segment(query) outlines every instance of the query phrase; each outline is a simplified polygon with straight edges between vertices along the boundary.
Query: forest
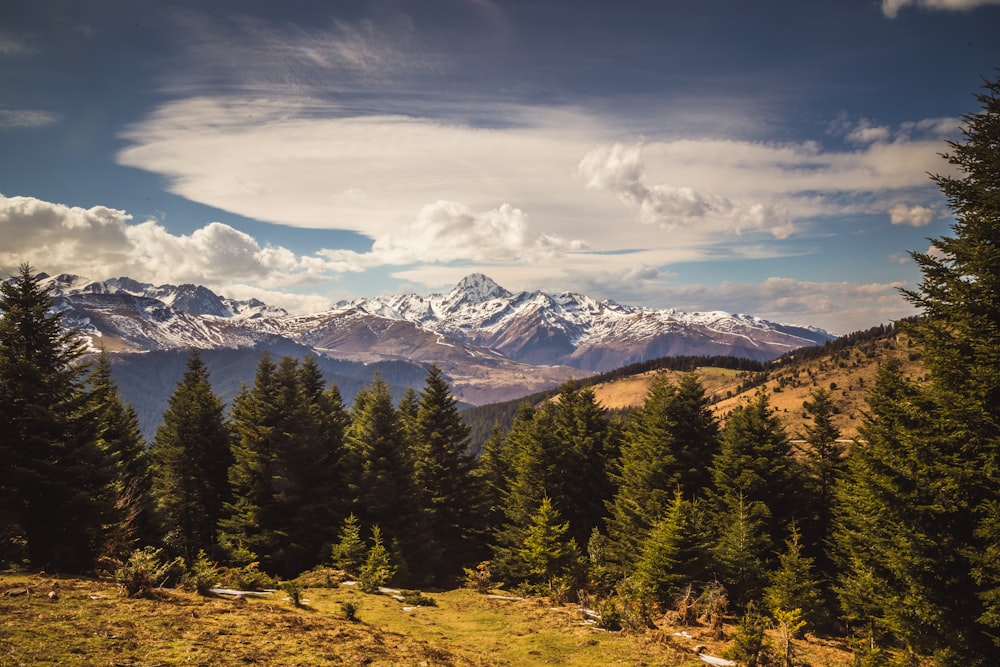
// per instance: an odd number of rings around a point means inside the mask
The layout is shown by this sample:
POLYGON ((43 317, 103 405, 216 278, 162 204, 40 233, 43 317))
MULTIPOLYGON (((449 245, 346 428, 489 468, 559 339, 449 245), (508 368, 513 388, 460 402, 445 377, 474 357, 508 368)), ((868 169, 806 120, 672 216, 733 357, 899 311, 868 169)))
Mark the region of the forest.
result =
POLYGON ((177 563, 190 574, 219 564, 285 580, 321 564, 354 572, 363 585, 450 586, 469 580, 538 596, 587 597, 607 624, 640 631, 656 613, 700 610, 737 619, 737 657, 757 665, 766 621, 790 638, 806 630, 852 637, 856 664, 1000 665, 1000 81, 985 82, 981 112, 965 117, 964 135, 944 156, 957 176, 933 176, 955 217, 951 235, 932 240, 933 252, 910 254, 923 274, 919 285, 902 293, 922 314, 899 325, 921 350, 927 378, 907 380, 892 357, 884 362, 870 391, 860 438, 846 448, 831 423, 829 394, 817 387, 809 402, 808 447, 795 450, 763 391, 717 421, 694 374, 654 382, 642 407, 627 415, 608 414, 587 387, 567 382, 552 401, 522 405, 509 430, 496 427, 477 458, 468 452, 469 432, 440 369, 429 367, 423 387, 395 402, 378 376, 346 407, 335 384, 327 387, 314 359, 261 357, 254 380, 227 408, 215 394, 198 352, 193 350, 151 444, 143 441, 132 408, 118 396, 107 355, 85 362, 84 346, 50 308, 50 297, 28 264, 2 286, 0 332, 0 561, 3 565, 66 572, 104 572, 143 559, 177 563))

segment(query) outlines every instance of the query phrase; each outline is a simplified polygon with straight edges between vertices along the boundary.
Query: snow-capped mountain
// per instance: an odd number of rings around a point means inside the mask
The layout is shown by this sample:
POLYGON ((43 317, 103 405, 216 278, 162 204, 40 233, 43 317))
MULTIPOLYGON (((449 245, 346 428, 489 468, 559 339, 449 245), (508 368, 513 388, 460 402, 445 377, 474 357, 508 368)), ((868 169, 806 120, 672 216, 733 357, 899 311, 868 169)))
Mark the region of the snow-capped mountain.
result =
POLYGON ((734 355, 766 361, 798 347, 821 344, 835 337, 820 329, 773 323, 757 317, 720 312, 686 313, 673 309, 658 310, 622 305, 610 300, 599 301, 578 293, 510 292, 480 273, 467 276, 448 295, 435 294, 425 297, 411 294, 374 299, 362 299, 340 305, 383 318, 409 322, 462 341, 494 350, 511 358, 534 364, 564 364, 587 370, 604 371, 635 361, 670 355, 734 355))
POLYGON ((717 312, 693 313, 628 306, 575 293, 511 292, 481 273, 468 276, 448 293, 425 296, 409 294, 342 302, 329 311, 297 317, 258 301, 238 301, 220 296, 200 285, 149 285, 124 277, 98 281, 65 275, 45 278, 67 323, 89 338, 91 345, 115 352, 142 352, 195 347, 204 349, 272 347, 289 342, 326 357, 360 362, 403 361, 419 364, 437 364, 448 376, 457 395, 472 404, 512 398, 553 386, 573 375, 579 377, 666 355, 732 355, 767 361, 795 348, 822 343, 834 337, 819 329, 778 324, 751 316, 717 312))

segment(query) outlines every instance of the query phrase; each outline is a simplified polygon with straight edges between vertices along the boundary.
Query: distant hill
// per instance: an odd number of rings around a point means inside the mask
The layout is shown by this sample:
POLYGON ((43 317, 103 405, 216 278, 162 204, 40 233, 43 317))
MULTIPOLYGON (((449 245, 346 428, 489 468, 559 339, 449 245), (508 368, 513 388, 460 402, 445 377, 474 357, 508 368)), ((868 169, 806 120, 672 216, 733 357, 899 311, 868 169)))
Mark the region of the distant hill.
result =
MULTIPOLYGON (((835 407, 834 422, 845 439, 857 437, 866 403, 867 391, 874 381, 879 364, 888 356, 899 357, 907 377, 918 378, 924 376, 918 352, 893 324, 853 333, 822 345, 800 349, 768 362, 721 357, 669 357, 632 365, 603 374, 579 380, 580 385, 592 388, 599 403, 611 411, 626 411, 642 405, 654 375, 664 372, 678 379, 685 372, 695 370, 711 401, 716 415, 722 420, 739 403, 749 400, 757 391, 766 390, 790 437, 798 438, 809 421, 803 406, 814 389, 824 387, 831 391, 835 407)), ((513 421, 521 403, 539 404, 557 394, 555 389, 507 402, 469 408, 463 412, 463 417, 473 430, 472 447, 477 453, 495 424, 506 430, 513 421)))

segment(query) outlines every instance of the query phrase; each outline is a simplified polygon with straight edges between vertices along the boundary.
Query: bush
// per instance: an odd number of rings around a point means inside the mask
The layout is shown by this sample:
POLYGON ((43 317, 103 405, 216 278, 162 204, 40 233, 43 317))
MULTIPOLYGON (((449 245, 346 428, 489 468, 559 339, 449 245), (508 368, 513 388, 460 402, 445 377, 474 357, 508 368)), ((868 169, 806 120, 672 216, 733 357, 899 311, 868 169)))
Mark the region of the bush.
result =
POLYGON ((474 569, 470 568, 463 568, 464 574, 464 586, 480 593, 488 593, 493 586, 493 584, 489 561, 482 561, 474 569))
POLYGON ((402 603, 409 606, 437 606, 436 600, 418 591, 402 591, 402 603))
POLYGON ((184 583, 192 588, 198 593, 202 595, 208 595, 210 591, 217 583, 221 574, 221 569, 213 562, 209 559, 202 549, 198 555, 190 570, 185 577, 184 583))
POLYGON ((305 589, 299 581, 295 580, 291 580, 281 584, 281 590, 288 594, 290 600, 295 607, 302 607, 302 595, 305 589))
POLYGON ((341 602, 341 609, 344 614, 345 619, 352 622, 356 622, 360 620, 358 616, 359 605, 350 601, 341 602))
POLYGON ((183 569, 183 559, 179 558, 166 562, 161 559, 162 550, 148 546, 141 549, 134 550, 126 562, 120 565, 115 571, 114 577, 124 593, 130 597, 150 596, 155 589, 160 587, 175 575, 178 569, 183 569))
POLYGON ((751 603, 739 620, 732 638, 732 643, 724 655, 748 667, 755 667, 768 664, 770 656, 770 643, 765 635, 767 621, 762 615, 758 613, 751 603))
POLYGON ((270 576, 258 569, 259 563, 253 562, 241 567, 223 568, 221 583, 224 587, 239 590, 258 590, 275 588, 275 582, 270 576))

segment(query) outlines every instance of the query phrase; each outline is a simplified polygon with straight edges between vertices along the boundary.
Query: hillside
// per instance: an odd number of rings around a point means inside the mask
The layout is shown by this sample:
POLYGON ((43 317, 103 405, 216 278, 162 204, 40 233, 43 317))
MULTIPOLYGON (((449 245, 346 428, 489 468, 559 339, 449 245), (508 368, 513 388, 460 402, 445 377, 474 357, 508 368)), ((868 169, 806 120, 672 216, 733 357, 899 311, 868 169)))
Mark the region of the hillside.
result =
MULTIPOLYGON (((677 378, 690 370, 695 370, 712 403, 715 414, 722 420, 735 405, 747 400, 761 389, 770 393, 772 406, 776 409, 791 438, 798 438, 808 421, 803 405, 813 390, 822 387, 830 389, 835 406, 834 422, 844 439, 857 437, 865 406, 867 388, 871 386, 881 361, 890 355, 900 358, 907 377, 916 378, 923 375, 918 354, 893 325, 854 333, 823 345, 796 351, 764 364, 748 363, 745 369, 738 368, 731 360, 686 358, 666 358, 581 380, 580 384, 592 387, 598 402, 606 408, 615 411, 628 410, 642 405, 653 377, 660 372, 677 378)), ((557 392, 551 391, 525 397, 521 400, 469 409, 463 415, 474 430, 473 448, 478 450, 493 424, 509 425, 521 401, 538 403, 551 398, 557 392)))

